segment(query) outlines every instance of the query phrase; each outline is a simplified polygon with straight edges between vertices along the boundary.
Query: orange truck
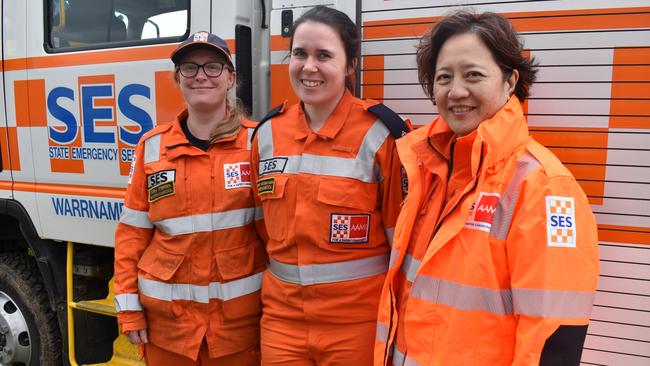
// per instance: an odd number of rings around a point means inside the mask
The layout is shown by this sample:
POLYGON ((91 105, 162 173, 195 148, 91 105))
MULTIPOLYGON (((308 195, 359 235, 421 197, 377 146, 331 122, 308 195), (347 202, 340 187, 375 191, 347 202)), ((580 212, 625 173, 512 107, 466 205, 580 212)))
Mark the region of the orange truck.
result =
MULTIPOLYGON (((313 5, 328 5, 344 11, 358 24, 362 37, 362 53, 357 76, 357 92, 361 97, 378 99, 418 126, 430 122, 438 113, 418 84, 414 54, 418 38, 440 17, 457 8, 470 6, 465 1, 395 0, 219 0, 0 0, 2 18, 0 50, 2 65, 0 96, 0 365, 104 364, 109 365, 141 365, 136 352, 118 332, 112 298, 113 233, 121 212, 130 163, 137 140, 156 124, 170 121, 183 106, 173 79, 169 54, 181 40, 197 30, 208 30, 227 39, 235 60, 239 82, 237 95, 255 120, 284 100, 296 101, 288 83, 287 66, 288 36, 293 21, 313 5)), ((630 0, 471 1, 471 10, 500 12, 511 20, 524 39, 526 52, 540 60, 540 73, 525 107, 531 134, 554 152, 574 174, 590 199, 598 224, 602 271, 582 358, 584 365, 648 365, 650 356, 650 2, 630 0)))

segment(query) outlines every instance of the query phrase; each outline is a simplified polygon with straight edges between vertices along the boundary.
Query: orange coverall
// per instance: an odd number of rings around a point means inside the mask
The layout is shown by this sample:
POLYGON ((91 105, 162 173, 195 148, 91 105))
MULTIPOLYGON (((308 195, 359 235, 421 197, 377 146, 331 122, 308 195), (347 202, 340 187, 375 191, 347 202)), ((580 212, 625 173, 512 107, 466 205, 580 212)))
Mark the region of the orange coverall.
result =
POLYGON ((123 332, 147 328, 152 350, 162 349, 196 360, 202 343, 206 342, 210 358, 231 357, 239 352, 244 358, 259 347, 259 322, 261 314, 260 289, 263 271, 267 261, 263 246, 254 228, 255 220, 261 219, 261 208, 255 206, 252 189, 250 155, 250 139, 255 123, 242 119, 242 127, 237 135, 217 140, 205 151, 190 144, 181 128, 180 121, 188 117, 184 111, 174 122, 157 127, 145 134, 137 146, 126 195, 124 210, 116 231, 114 288, 118 320, 123 332))
POLYGON ((578 363, 594 297, 599 270, 596 223, 586 196, 572 175, 553 154, 530 137, 519 100, 514 96, 493 118, 485 121, 471 134, 457 138, 441 118, 398 141, 398 149, 408 175, 409 185, 407 198, 397 223, 389 271, 380 304, 375 351, 375 365, 561 365, 578 363))
POLYGON ((351 364, 360 366, 371 364, 378 302, 388 264, 390 243, 402 196, 401 165, 396 154, 395 143, 384 123, 365 109, 376 103, 361 101, 346 91, 340 102, 323 127, 316 133, 309 128, 301 105, 294 105, 260 126, 253 140, 252 157, 257 194, 262 204, 268 237, 269 270, 264 273, 262 296, 264 307, 262 322, 262 361, 264 365, 331 365, 351 364))

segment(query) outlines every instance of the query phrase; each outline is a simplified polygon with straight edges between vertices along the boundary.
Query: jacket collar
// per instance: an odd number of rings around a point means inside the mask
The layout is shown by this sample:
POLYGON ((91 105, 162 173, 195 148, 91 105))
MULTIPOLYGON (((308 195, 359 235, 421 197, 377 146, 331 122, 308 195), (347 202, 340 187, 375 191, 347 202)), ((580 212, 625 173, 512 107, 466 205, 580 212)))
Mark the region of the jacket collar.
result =
MULTIPOLYGON (((326 139, 333 139, 339 132, 342 128, 349 115, 354 98, 347 88, 344 93, 333 112, 328 118, 326 122, 320 130, 314 133, 321 138, 326 139)), ((308 125, 306 115, 305 115, 303 103, 301 102, 299 106, 299 118, 298 129, 294 136, 296 140, 306 138, 311 132, 308 125)))
MULTIPOLYGON (((475 132, 476 136, 465 136, 474 138, 472 149, 472 171, 476 173, 481 157, 481 150, 483 150, 484 160, 482 164, 486 167, 491 167, 513 154, 516 149, 527 141, 529 134, 526 122, 521 105, 517 97, 513 96, 493 117, 481 123, 475 132)), ((400 157, 405 164, 422 164, 421 156, 425 156, 425 150, 433 147, 437 150, 448 160, 451 141, 456 138, 442 117, 439 117, 430 124, 410 133, 397 141, 400 157), (427 146, 430 142, 431 146, 427 146)))
MULTIPOLYGON (((187 110, 183 110, 171 123, 171 128, 163 135, 161 144, 164 148, 163 155, 172 160, 181 156, 197 156, 207 154, 207 152, 195 147, 189 142, 182 129, 181 125, 181 121, 186 121, 188 116, 187 110)), ((241 133, 244 129, 240 127, 240 132, 236 134, 216 140, 213 144, 219 144, 221 148, 227 149, 246 148, 245 136, 241 138, 241 133)))

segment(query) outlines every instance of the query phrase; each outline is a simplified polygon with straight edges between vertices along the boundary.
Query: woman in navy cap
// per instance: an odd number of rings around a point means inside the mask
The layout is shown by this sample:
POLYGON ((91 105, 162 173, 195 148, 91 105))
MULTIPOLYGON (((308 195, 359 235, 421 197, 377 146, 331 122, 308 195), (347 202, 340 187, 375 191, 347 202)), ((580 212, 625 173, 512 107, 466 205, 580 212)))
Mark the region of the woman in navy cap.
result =
POLYGON ((236 83, 236 74, 227 43, 217 36, 208 32, 197 32, 181 43, 170 56, 175 65, 175 77, 187 107, 173 122, 160 125, 145 134, 137 146, 124 205, 124 211, 116 232, 115 249, 115 298, 119 324, 131 343, 144 345, 145 361, 151 365, 259 365, 260 284, 267 258, 254 226, 257 218, 250 180, 250 135, 255 124, 245 118, 235 102, 227 96, 236 83))

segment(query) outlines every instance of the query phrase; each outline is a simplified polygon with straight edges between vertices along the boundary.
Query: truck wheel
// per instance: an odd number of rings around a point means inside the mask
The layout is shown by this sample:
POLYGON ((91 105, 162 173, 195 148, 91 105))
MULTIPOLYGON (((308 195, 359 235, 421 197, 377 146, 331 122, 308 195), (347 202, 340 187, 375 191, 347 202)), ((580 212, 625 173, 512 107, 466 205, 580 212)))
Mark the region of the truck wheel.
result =
POLYGON ((46 291, 35 263, 30 257, 17 253, 0 254, 0 364, 16 366, 60 365, 62 361, 61 354, 62 350, 60 333, 55 314, 50 308, 46 291))

